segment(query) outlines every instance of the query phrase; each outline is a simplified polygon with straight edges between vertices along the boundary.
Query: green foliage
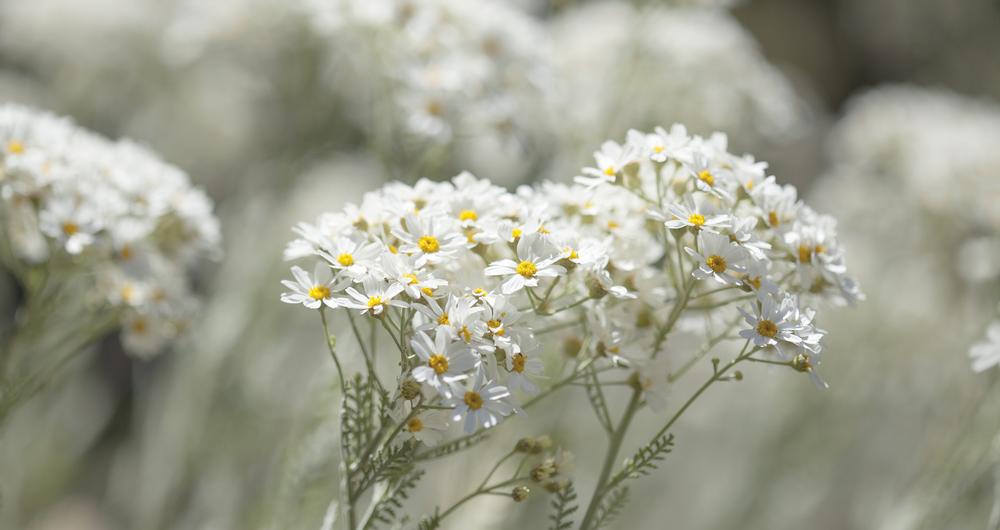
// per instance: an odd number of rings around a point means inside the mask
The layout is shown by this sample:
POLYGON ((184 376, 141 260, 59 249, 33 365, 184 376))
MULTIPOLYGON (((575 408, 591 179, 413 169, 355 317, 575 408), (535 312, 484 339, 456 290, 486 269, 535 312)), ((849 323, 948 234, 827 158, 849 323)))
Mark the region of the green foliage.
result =
POLYGON ((573 514, 578 510, 577 495, 571 482, 570 484, 556 493, 551 505, 553 512, 549 517, 552 523, 548 530, 565 530, 570 528, 573 524, 573 514))
POLYGON ((639 448, 635 454, 625 462, 623 467, 608 484, 608 488, 612 488, 628 478, 635 478, 648 475, 658 467, 658 463, 664 459, 673 449, 673 434, 665 434, 655 438, 648 444, 639 448))
POLYGON ((356 491, 365 491, 368 487, 377 482, 383 480, 396 481, 409 474, 413 469, 416 444, 409 441, 400 445, 386 447, 364 462, 359 462, 359 470, 361 474, 356 491))
POLYGON ((441 518, 440 513, 436 510, 434 514, 429 516, 425 516, 418 524, 418 530, 436 530, 440 528, 441 522, 441 518))
POLYGON ((370 518, 364 528, 376 528, 378 523, 390 525, 399 518, 403 502, 409 497, 409 493, 423 476, 426 471, 419 469, 413 469, 390 481, 387 489, 381 499, 376 502, 370 518))
POLYGON ((628 487, 624 486, 611 492, 607 499, 603 501, 598 509, 593 527, 594 530, 610 525, 622 512, 628 501, 629 491, 628 487))
POLYGON ((427 460, 444 457, 461 451, 473 446, 486 439, 489 435, 489 431, 483 430, 434 447, 416 455, 415 459, 419 461, 427 460))
POLYGON ((342 442, 345 452, 345 457, 348 462, 355 462, 361 457, 376 435, 376 418, 381 417, 381 411, 376 403, 372 385, 358 373, 354 378, 347 383, 343 395, 341 414, 341 424, 342 442))
POLYGON ((596 374, 592 368, 590 368, 585 383, 586 394, 601 426, 608 432, 612 432, 613 428, 612 423, 605 399, 596 374))

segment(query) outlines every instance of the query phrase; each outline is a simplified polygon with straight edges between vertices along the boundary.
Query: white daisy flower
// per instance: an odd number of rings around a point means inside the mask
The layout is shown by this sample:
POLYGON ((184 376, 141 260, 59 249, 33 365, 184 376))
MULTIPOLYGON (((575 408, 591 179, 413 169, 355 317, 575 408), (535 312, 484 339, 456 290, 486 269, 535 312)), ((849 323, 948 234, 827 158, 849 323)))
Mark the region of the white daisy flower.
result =
POLYGON ((453 392, 453 386, 456 382, 466 379, 469 371, 478 365, 479 359, 470 352, 468 345, 460 341, 453 341, 449 333, 443 330, 437 330, 433 342, 426 332, 417 332, 415 338, 411 342, 414 352, 423 363, 412 370, 413 378, 419 382, 429 385, 444 397, 450 397, 453 392))
POLYGON ((468 246, 465 236, 447 226, 443 219, 432 215, 423 215, 419 216, 410 214, 406 216, 398 229, 394 229, 393 234, 404 243, 399 248, 399 252, 415 257, 415 265, 420 268, 427 264, 437 264, 454 257, 456 253, 468 246))
POLYGON ((452 420, 457 422, 462 420, 465 433, 471 433, 480 428, 488 429, 498 424, 506 416, 520 411, 511 400, 511 395, 507 387, 499 385, 492 381, 486 380, 483 372, 479 371, 471 387, 461 394, 457 394, 448 401, 454 408, 452 420))
POLYGON ((601 149, 593 153, 597 167, 587 167, 582 170, 584 176, 577 176, 574 180, 578 183, 590 188, 606 183, 612 184, 616 182, 618 176, 627 165, 634 162, 637 155, 635 147, 628 143, 622 145, 612 141, 607 141, 601 145, 601 149))
POLYGON ((337 303, 344 307, 361 310, 362 313, 375 317, 382 315, 390 307, 396 307, 403 308, 408 307, 407 303, 393 298, 403 292, 403 286, 397 283, 388 283, 368 276, 363 282, 363 294, 352 287, 347 287, 346 292, 351 298, 337 298, 337 303))
POLYGON ((745 272, 746 250, 732 242, 728 236, 703 231, 698 234, 699 251, 687 247, 683 250, 698 260, 698 267, 692 273, 694 277, 700 280, 712 278, 721 283, 729 285, 739 285, 740 281, 733 274, 745 272))
POLYGON ((501 286, 501 291, 507 295, 515 293, 525 287, 537 287, 540 278, 554 278, 565 273, 565 269, 556 264, 561 257, 557 254, 542 253, 543 245, 538 244, 539 239, 525 236, 519 239, 517 246, 517 260, 505 259, 491 263, 485 270, 486 276, 508 276, 501 286))
POLYGON ((786 295, 778 301, 770 294, 761 292, 758 297, 752 313, 748 312, 741 308, 739 310, 750 327, 739 332, 740 336, 751 340, 756 347, 761 348, 774 347, 787 358, 786 348, 796 348, 802 346, 804 341, 800 334, 806 330, 798 318, 798 311, 794 298, 786 295))
POLYGON ((532 395, 539 393, 538 385, 530 379, 535 378, 542 377, 544 372, 544 365, 541 360, 533 357, 529 358, 525 353, 518 351, 519 352, 507 356, 506 368, 508 372, 508 376, 507 380, 508 386, 511 390, 519 390, 532 395))
POLYGON ((281 294, 281 301, 290 304, 301 304, 310 309, 319 309, 323 304, 332 309, 339 306, 333 294, 344 287, 344 283, 337 285, 330 271, 330 267, 325 262, 317 262, 312 276, 296 265, 290 268, 295 281, 282 280, 282 284, 291 291, 281 294))

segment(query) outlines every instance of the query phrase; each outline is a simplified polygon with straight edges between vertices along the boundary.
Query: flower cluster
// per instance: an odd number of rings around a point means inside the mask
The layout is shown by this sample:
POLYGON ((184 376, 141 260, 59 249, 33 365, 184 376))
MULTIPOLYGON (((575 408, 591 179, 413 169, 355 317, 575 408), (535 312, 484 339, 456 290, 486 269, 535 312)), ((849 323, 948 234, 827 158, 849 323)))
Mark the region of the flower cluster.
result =
MULTIPOLYGON (((24 281, 30 271, 41 270, 48 286, 71 280, 80 291, 68 295, 96 307, 112 306, 123 325, 123 340, 131 353, 151 354, 182 327, 194 302, 184 272, 195 259, 219 251, 219 226, 212 214, 212 202, 202 191, 192 187, 186 173, 161 161, 144 147, 127 140, 113 142, 75 126, 70 120, 10 103, 0 107, 0 202, 3 214, 4 264, 24 281)), ((38 296, 51 297, 50 293, 43 291, 38 296)))
POLYGON ((685 320, 718 319, 726 306, 747 303, 741 313, 747 325, 740 335, 764 355, 771 353, 782 363, 814 375, 824 334, 813 325, 814 312, 799 305, 802 300, 822 298, 851 302, 861 297, 856 284, 847 276, 832 220, 801 204, 793 187, 777 185, 761 162, 727 153, 725 136, 696 137, 677 125, 648 134, 631 131, 624 145, 607 141, 574 185, 548 183, 510 193, 466 172, 443 184, 423 180, 412 186, 396 183, 365 195, 361 203, 296 226, 297 238, 286 247, 286 259, 312 258, 311 273, 295 265, 282 301, 312 308, 337 308, 378 321, 399 347, 402 385, 419 383, 404 399, 446 407, 467 432, 497 424, 505 416, 519 411, 518 396, 537 394, 544 369, 541 353, 551 346, 553 333, 577 344, 566 351, 576 358, 637 371, 636 379, 651 397, 667 383, 656 359, 665 336, 683 314, 685 320))
MULTIPOLYGON (((307 3, 315 27, 327 45, 331 71, 335 77, 337 90, 354 90, 351 100, 360 102, 374 94, 390 93, 398 106, 388 114, 403 116, 402 125, 417 136, 441 142, 448 141, 458 134, 487 129, 507 135, 538 113, 527 112, 526 106, 537 101, 549 84, 545 40, 537 22, 517 9, 494 0, 472 3, 456 0, 434 0, 415 2, 404 0, 320 0, 307 3)), ((364 112, 368 105, 354 105, 352 110, 364 112)))
POLYGON ((605 138, 609 131, 622 131, 633 125, 680 121, 693 130, 726 130, 747 145, 761 144, 763 139, 786 138, 806 125, 803 117, 806 106, 782 72, 766 61, 752 35, 726 10, 648 4, 639 8, 627 2, 592 2, 567 11, 552 22, 556 66, 561 80, 560 119, 569 121, 572 140, 586 146, 605 138), (594 38, 595 28, 599 28, 600 38, 594 38))
MULTIPOLYGON (((849 101, 847 113, 833 132, 832 151, 836 162, 818 187, 825 204, 843 212, 855 245, 871 250, 861 253, 860 268, 872 276, 883 276, 886 261, 915 265, 880 281, 881 298, 893 301, 895 319, 885 324, 900 326, 908 335, 915 318, 953 319, 951 325, 959 329, 970 319, 982 328, 1000 296, 1000 265, 1000 183, 996 169, 1000 163, 1000 107, 992 103, 971 99, 951 92, 905 86, 888 86, 874 89, 849 101), (975 308, 975 315, 939 314, 941 305, 975 308), (898 226, 907 226, 904 234, 898 226)), ((989 338, 971 350, 976 371, 996 365, 1000 358, 990 353, 989 338)))

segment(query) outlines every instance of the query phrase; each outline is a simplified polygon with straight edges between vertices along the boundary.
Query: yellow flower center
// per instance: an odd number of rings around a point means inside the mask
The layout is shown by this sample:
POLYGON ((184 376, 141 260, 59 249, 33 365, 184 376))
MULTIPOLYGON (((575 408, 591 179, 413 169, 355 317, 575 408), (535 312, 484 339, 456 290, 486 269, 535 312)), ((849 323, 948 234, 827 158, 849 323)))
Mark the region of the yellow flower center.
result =
POLYGON ((476 211, 469 209, 471 210, 464 210, 460 212, 458 216, 459 220, 464 221, 475 221, 478 219, 478 215, 476 211))
POLYGON ((480 287, 473 289, 473 294, 477 297, 482 297, 487 295, 488 294, 486 290, 480 287))
POLYGON ((407 423, 407 430, 412 433, 414 433, 422 431, 424 427, 423 421, 419 418, 415 417, 410 419, 407 423))
POLYGON ((448 359, 443 355, 439 354, 435 354, 430 357, 428 361, 428 365, 434 370, 436 374, 440 375, 446 373, 449 367, 449 363, 448 359))
POLYGON ((619 223, 613 220, 609 220, 607 223, 607 228, 612 230, 617 228, 620 226, 619 223))
POLYGON ((756 327, 758 334, 765 337, 772 338, 777 335, 778 331, 778 327, 774 322, 770 320, 765 319, 759 321, 756 327))
POLYGON ((355 261, 353 255, 349 253, 341 253, 337 258, 337 262, 344 267, 349 267, 353 265, 355 261))
POLYGON ((655 153, 660 154, 664 152, 664 147, 660 145, 657 145, 653 147, 654 154, 655 153))
POLYGON ((759 277, 746 278, 747 283, 751 285, 754 289, 759 290, 761 286, 761 277, 757 276, 759 277))
POLYGON ((478 393, 473 391, 467 391, 464 396, 464 403, 472 410, 479 410, 483 405, 483 400, 482 396, 478 393))
POLYGON ((391 254, 398 254, 398 248, 394 245, 389 245, 388 248, 391 254))
POLYGON ((706 169, 699 172, 697 176, 699 180, 700 180, 709 186, 714 186, 715 181, 715 177, 713 175, 710 171, 706 169))
POLYGON ((436 237, 429 235, 423 235, 418 241, 418 246, 422 252, 427 253, 434 253, 439 251, 440 247, 439 241, 436 237))
POLYGON ((19 141, 13 140, 8 142, 7 147, 7 151, 12 154, 20 154, 24 152, 25 148, 24 144, 19 141))
POLYGON ((463 325, 459 333, 465 342, 467 343, 471 342, 472 334, 468 327, 463 325))
POLYGON ((64 222, 61 227, 64 234, 68 236, 71 236, 79 232, 79 227, 76 223, 70 222, 64 222))
POLYGON ((528 260, 522 260, 516 267, 516 273, 526 278, 533 278, 537 272, 537 266, 532 262, 528 260))
POLYGON ((123 301, 127 303, 130 303, 134 294, 134 289, 131 284, 126 284, 121 287, 120 294, 123 301))
POLYGON ((450 322, 449 315, 446 313, 442 313, 437 319, 438 326, 439 325, 448 325, 450 322))
POLYGON ((511 232, 512 239, 516 239, 522 236, 523 231, 519 228, 513 228, 511 232))
POLYGON ((711 255, 706 259, 706 263, 710 269, 716 273, 721 273, 725 272, 727 268, 727 264, 725 258, 718 255, 711 255))
POLYGON ((779 226, 780 222, 777 212, 771 210, 768 214, 768 224, 773 227, 779 226))
POLYGON ((123 260, 127 261, 131 259, 134 254, 131 246, 127 245, 123 245, 119 252, 119 257, 123 260))
POLYGON ((705 216, 699 213, 693 213, 688 217, 688 222, 692 225, 696 227, 700 227, 704 225, 706 221, 705 216))
POLYGON ((502 323, 499 319, 492 319, 487 322, 488 327, 492 329, 496 329, 501 327, 502 323))
POLYGON ((371 296, 367 303, 368 308, 371 309, 382 306, 384 302, 381 296, 371 296))
POLYGON ((432 289, 428 287, 424 287, 420 289, 422 293, 428 296, 433 296, 433 289, 432 289))
POLYGON ((579 259, 579 255, 577 251, 571 247, 567 247, 563 250, 568 253, 567 254, 566 258, 572 260, 579 259))
MULTIPOLYGON (((323 285, 315 285, 309 289, 308 295, 315 300, 322 300, 328 298, 330 295, 330 290, 327 286, 323 285)), ((369 307, 371 307, 371 302, 369 302, 369 307)))
POLYGON ((806 245, 800 245, 798 248, 798 258, 800 262, 807 262, 811 261, 812 252, 813 250, 810 246, 806 245))
POLYGON ((616 170, 613 167, 609 166, 604 169, 603 172, 606 176, 613 176, 616 174, 616 170))
POLYGON ((144 334, 147 330, 147 324, 145 320, 140 318, 133 321, 131 325, 131 329, 134 333, 139 334, 144 334))
POLYGON ((512 362, 512 370, 518 373, 523 373, 525 368, 525 364, 527 359, 526 356, 521 353, 518 353, 513 357, 512 362))
POLYGON ((415 273, 409 273, 408 274, 404 274, 403 277, 407 280, 407 284, 409 285, 413 285, 418 283, 418 279, 415 273))

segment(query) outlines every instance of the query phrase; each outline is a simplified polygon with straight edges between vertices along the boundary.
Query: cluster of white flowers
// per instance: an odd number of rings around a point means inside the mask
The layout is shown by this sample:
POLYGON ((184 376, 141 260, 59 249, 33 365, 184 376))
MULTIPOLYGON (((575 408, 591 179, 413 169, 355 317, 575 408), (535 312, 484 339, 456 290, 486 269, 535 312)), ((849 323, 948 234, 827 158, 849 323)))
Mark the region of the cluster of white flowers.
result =
POLYGON ((0 197, 5 266, 16 273, 43 269, 49 284, 75 278, 86 292, 73 294, 94 304, 107 304, 119 311, 125 345, 135 354, 150 354, 179 331, 189 314, 193 301, 186 278, 186 269, 196 258, 219 252, 219 225, 212 213, 212 201, 201 191, 192 187, 185 172, 163 162, 144 147, 125 139, 114 142, 75 126, 70 120, 18 105, 0 105, 0 197))
POLYGON ((527 110, 538 104, 545 87, 550 86, 546 40, 535 20, 503 2, 491 0, 472 3, 459 0, 315 0, 305 2, 318 32, 328 45, 328 56, 335 89, 354 91, 349 99, 356 102, 350 111, 384 113, 416 135, 444 142, 458 135, 491 130, 506 134, 516 130, 539 113, 527 110), (365 102, 374 96, 388 93, 397 106, 391 109, 373 109, 365 102))
MULTIPOLYGON (((1000 183, 997 169, 1000 165, 1000 107, 945 91, 904 86, 886 86, 854 98, 833 134, 832 156, 835 164, 819 189, 827 204, 841 210, 852 225, 852 238, 878 255, 862 253, 862 268, 881 275, 886 259, 914 264, 900 273, 898 285, 890 278, 882 288, 892 292, 895 301, 909 295, 913 300, 899 305, 936 312, 941 303, 974 305, 976 316, 956 316, 956 325, 992 310, 1000 293, 997 283, 1000 278, 1000 183), (891 249, 884 248, 888 237, 894 242, 891 249), (905 233, 899 232, 898 226, 907 226, 905 233)), ((977 371, 1000 363, 1000 355, 988 340, 971 350, 977 371)), ((901 325, 912 326, 912 318, 901 325)))
POLYGON ((752 36, 725 10, 692 7, 646 6, 639 8, 624 2, 595 2, 567 12, 552 22, 556 65, 564 85, 558 104, 566 104, 566 109, 558 114, 573 125, 568 130, 575 141, 585 140, 584 146, 637 125, 651 126, 670 121, 684 122, 693 131, 725 130, 746 143, 790 134, 803 125, 804 104, 782 72, 767 62, 752 36), (601 36, 595 39, 595 28, 601 36))
POLYGON ((638 369, 640 380, 652 397, 666 382, 655 359, 662 339, 686 307, 685 319, 720 318, 721 308, 740 303, 747 326, 741 334, 760 351, 811 375, 819 361, 823 332, 813 326, 814 311, 800 307, 800 300, 820 297, 849 302, 860 297, 857 286, 846 274, 832 219, 818 214, 797 200, 795 188, 775 184, 764 163, 727 153, 725 136, 691 137, 681 125, 647 134, 631 130, 624 145, 607 141, 574 185, 547 183, 510 193, 466 172, 445 183, 390 184, 341 212, 323 214, 315 224, 301 223, 286 251, 286 259, 313 258, 312 275, 296 265, 282 300, 312 308, 339 308, 380 321, 400 349, 403 381, 413 380, 423 385, 422 399, 448 407, 468 431, 493 425, 518 409, 515 393, 536 394, 544 366, 540 357, 552 327, 562 328, 564 339, 579 339, 574 356, 583 351, 599 362, 638 369), (727 290, 739 295, 723 301, 727 290))

